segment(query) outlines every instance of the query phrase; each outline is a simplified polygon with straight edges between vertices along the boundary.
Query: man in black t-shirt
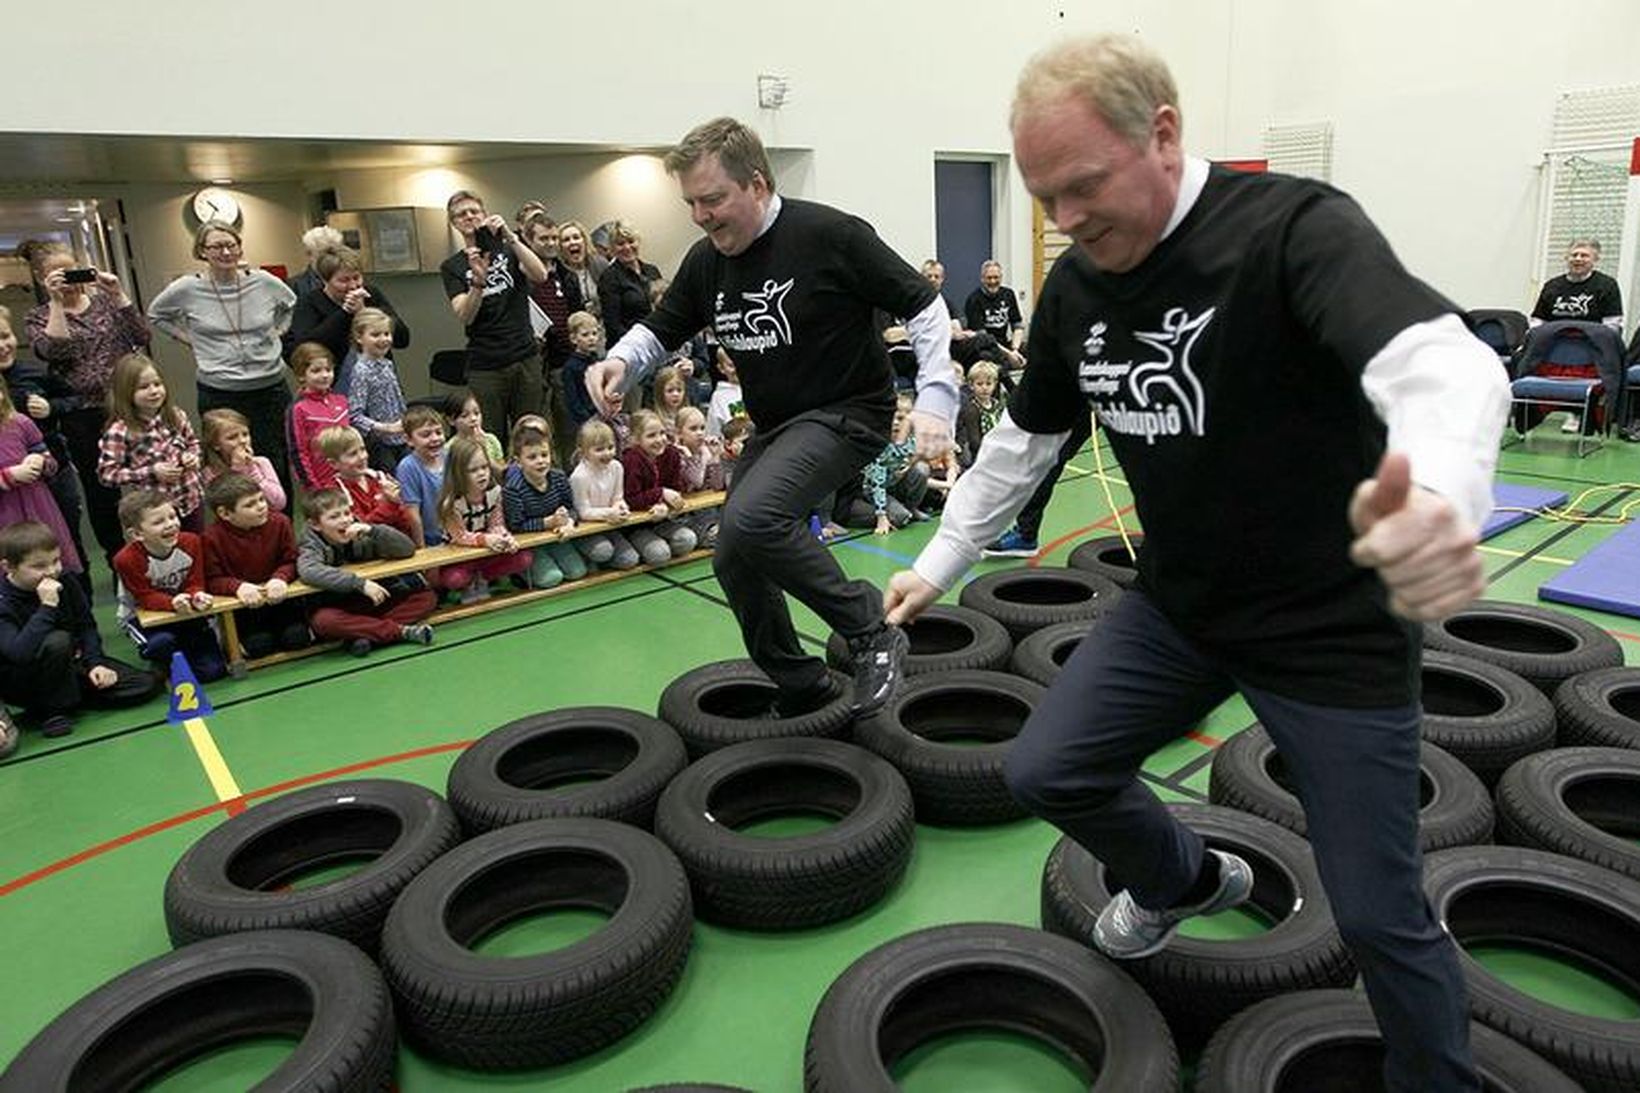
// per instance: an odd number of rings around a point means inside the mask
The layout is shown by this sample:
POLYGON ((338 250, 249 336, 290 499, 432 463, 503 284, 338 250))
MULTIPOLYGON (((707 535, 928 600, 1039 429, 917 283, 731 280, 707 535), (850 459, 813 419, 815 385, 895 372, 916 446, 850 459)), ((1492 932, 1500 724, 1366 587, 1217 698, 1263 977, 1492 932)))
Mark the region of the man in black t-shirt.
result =
POLYGON ((1126 885, 1100 912, 1089 940, 1111 957, 1134 960, 1161 950, 1184 919, 1233 907, 1253 892, 1252 868, 1240 855, 1207 847, 1138 778, 1141 763, 1239 690, 1277 746, 1298 786, 1321 879, 1385 1037, 1385 1087, 1396 1093, 1476 1093, 1462 975, 1455 947, 1422 895, 1419 841, 1419 622, 1457 610, 1485 587, 1475 530, 1491 508, 1490 481, 1509 396, 1493 355, 1466 330, 1454 305, 1408 274, 1359 208, 1343 194, 1311 180, 1230 172, 1183 153, 1176 91, 1165 64, 1129 35, 1070 40, 1031 60, 1021 77, 1012 113, 1015 157, 1027 188, 1076 245, 1053 265, 1032 317, 1031 362, 1007 411, 949 497, 938 533, 910 570, 893 576, 886 598, 891 622, 910 619, 955 583, 1020 507, 1075 425, 1091 411, 1104 428, 1131 486, 1144 532, 1136 581, 1071 657, 1014 742, 1005 772, 1012 793, 1103 861, 1126 885))
POLYGON ((487 430, 506 437, 516 417, 543 411, 543 381, 530 316, 530 286, 546 279, 547 271, 540 258, 528 248, 501 216, 487 213, 480 197, 466 190, 453 194, 446 204, 450 223, 463 237, 463 247, 440 264, 441 276, 454 313, 465 326, 468 340, 466 378, 483 411, 487 430))
MULTIPOLYGON (((1023 319, 1016 294, 1013 289, 1002 284, 1002 267, 996 260, 991 259, 982 263, 979 286, 968 296, 964 306, 964 322, 969 330, 989 332, 1003 348, 1017 354, 1024 335, 1023 319)), ((1022 366, 1024 361, 1016 361, 1014 367, 1022 366)))
POLYGON ((779 197, 764 148, 755 133, 734 119, 720 118, 697 127, 665 158, 695 222, 708 236, 691 247, 663 298, 587 373, 586 387, 606 409, 698 330, 709 326, 734 360, 754 432, 736 464, 733 486, 722 514, 713 567, 742 631, 749 655, 777 686, 776 716, 797 715, 833 700, 833 688, 824 662, 802 650, 783 595, 790 592, 849 641, 854 660, 855 708, 865 714, 884 704, 899 681, 907 640, 898 627, 885 625, 880 594, 868 581, 848 581, 830 551, 810 534, 807 521, 825 497, 848 483, 886 447, 895 403, 886 351, 874 321, 874 308, 904 316, 917 361, 915 429, 919 450, 932 457, 948 449, 958 396, 949 354, 950 317, 934 288, 884 244, 865 221, 816 203, 779 197))
POLYGON ((1622 333, 1623 311, 1620 288, 1613 278, 1594 268, 1600 257, 1600 244, 1592 239, 1576 239, 1569 245, 1566 257, 1567 272, 1549 279, 1542 287, 1530 317, 1533 325, 1554 320, 1566 320, 1596 322, 1612 326, 1622 333))

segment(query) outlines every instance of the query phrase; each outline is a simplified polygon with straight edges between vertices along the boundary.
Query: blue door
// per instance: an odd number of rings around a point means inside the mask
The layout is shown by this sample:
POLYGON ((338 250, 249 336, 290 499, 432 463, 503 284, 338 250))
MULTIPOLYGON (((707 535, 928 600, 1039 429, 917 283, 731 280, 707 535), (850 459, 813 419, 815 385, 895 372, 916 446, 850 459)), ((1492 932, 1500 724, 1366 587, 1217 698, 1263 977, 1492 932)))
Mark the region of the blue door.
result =
POLYGON ((959 313, 968 295, 979 286, 980 264, 993 256, 993 164, 988 162, 936 160, 936 256, 946 267, 945 296, 959 313))

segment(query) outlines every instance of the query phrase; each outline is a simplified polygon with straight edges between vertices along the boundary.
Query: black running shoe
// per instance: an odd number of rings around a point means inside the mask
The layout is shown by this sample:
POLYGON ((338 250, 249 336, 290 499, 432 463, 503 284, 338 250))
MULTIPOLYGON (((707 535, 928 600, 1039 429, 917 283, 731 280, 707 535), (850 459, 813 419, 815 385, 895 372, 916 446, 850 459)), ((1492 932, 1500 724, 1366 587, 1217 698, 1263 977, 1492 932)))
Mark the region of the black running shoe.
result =
POLYGON ((862 717, 872 714, 888 702, 904 675, 903 666, 909 647, 909 641, 903 630, 897 626, 883 625, 866 635, 850 641, 855 687, 855 714, 862 717))

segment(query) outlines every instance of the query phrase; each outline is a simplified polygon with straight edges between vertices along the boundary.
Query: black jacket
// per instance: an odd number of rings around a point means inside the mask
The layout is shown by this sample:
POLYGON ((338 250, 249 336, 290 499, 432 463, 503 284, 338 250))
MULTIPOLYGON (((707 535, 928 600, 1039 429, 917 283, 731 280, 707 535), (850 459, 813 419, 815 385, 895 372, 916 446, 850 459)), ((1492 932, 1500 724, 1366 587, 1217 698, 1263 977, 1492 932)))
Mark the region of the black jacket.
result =
POLYGON ((89 605, 78 583, 66 576, 62 581, 58 607, 43 607, 36 593, 18 588, 8 579, 0 578, 0 660, 9 665, 27 665, 33 660, 48 635, 55 630, 67 631, 74 640, 76 649, 90 668, 106 662, 101 639, 89 605))
MULTIPOLYGON (((287 359, 294 348, 303 342, 312 341, 322 344, 330 351, 339 369, 351 346, 351 327, 353 316, 328 296, 321 286, 298 298, 293 312, 290 326, 283 340, 287 359)), ((409 347, 411 335, 409 326, 400 318, 392 304, 376 284, 364 283, 369 295, 366 305, 386 312, 393 319, 393 345, 396 350, 409 347)))
POLYGON ((649 284, 662 276, 657 266, 640 260, 641 275, 618 262, 612 262, 599 278, 599 294, 607 341, 612 346, 636 322, 649 314, 652 307, 649 295, 649 284))

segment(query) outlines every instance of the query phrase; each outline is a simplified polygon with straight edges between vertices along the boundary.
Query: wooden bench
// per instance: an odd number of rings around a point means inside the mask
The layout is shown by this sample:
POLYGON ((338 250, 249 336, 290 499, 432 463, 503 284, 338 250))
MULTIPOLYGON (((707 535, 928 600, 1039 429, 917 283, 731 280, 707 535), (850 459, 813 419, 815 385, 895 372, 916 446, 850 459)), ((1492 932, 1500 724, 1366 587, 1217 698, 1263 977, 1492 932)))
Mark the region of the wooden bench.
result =
MULTIPOLYGON (((237 679, 248 670, 307 656, 339 647, 338 642, 318 642, 301 650, 283 651, 250 660, 245 657, 235 616, 241 611, 253 612, 261 608, 247 606, 233 596, 213 595, 210 608, 186 613, 138 609, 137 622, 145 629, 206 617, 219 617, 228 669, 237 679)), ((594 571, 581 580, 567 581, 550 588, 501 592, 477 603, 441 606, 427 619, 434 623, 453 621, 646 572, 711 556, 711 550, 701 549, 657 565, 641 564, 630 569, 594 571)), ((409 558, 373 561, 345 567, 363 578, 374 580, 423 572, 458 563, 477 561, 493 556, 485 547, 461 547, 448 544, 422 548, 409 558)), ((518 533, 514 536, 521 550, 634 527, 723 505, 726 496, 721 490, 686 495, 681 512, 664 517, 636 516, 622 523, 583 522, 568 530, 518 533)), ((322 593, 326 591, 298 580, 289 584, 286 601, 322 593)))

